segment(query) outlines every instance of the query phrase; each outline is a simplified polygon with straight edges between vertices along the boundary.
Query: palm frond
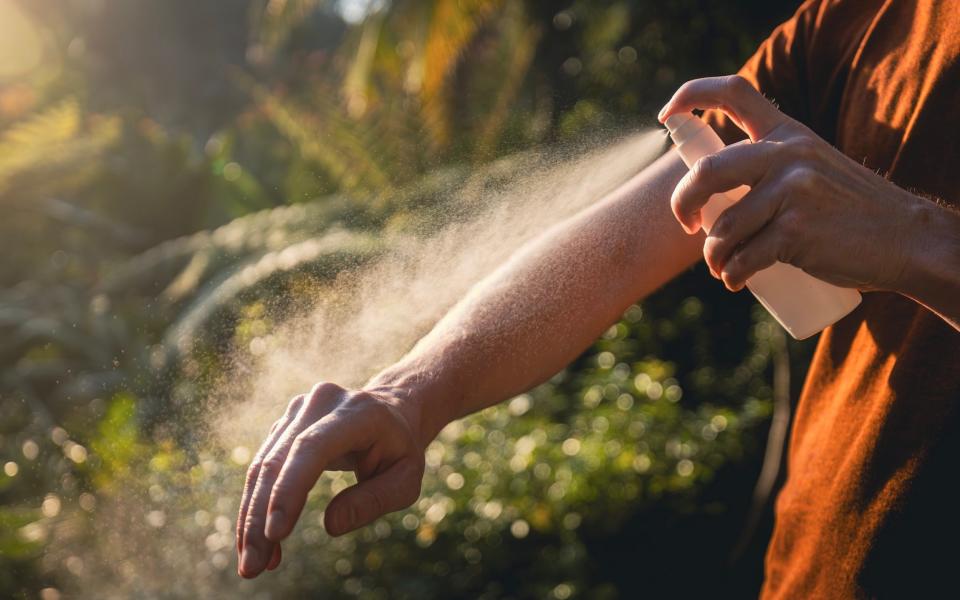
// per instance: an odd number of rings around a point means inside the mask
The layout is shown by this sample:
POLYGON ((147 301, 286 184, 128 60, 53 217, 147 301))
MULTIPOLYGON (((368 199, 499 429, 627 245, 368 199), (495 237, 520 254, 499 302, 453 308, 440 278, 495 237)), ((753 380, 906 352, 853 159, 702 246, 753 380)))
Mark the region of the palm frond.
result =
POLYGON ((505 64, 503 74, 493 95, 493 105, 483 119, 477 133, 474 154, 475 161, 484 162, 493 156, 502 130, 532 63, 542 31, 538 24, 528 24, 526 20, 518 17, 515 12, 523 8, 518 5, 510 5, 510 10, 505 14, 504 23, 499 33, 504 38, 499 53, 505 64))
POLYGON ((99 290, 105 293, 151 289, 158 290, 166 288, 177 291, 167 299, 175 300, 189 295, 182 280, 190 278, 200 283, 219 269, 238 261, 246 260, 251 255, 275 251, 317 235, 348 212, 349 207, 335 196, 322 202, 284 206, 240 217, 212 231, 205 231, 164 242, 130 259, 108 274, 99 286, 99 290), (193 275, 184 275, 184 270, 193 265, 193 275))
POLYGON ((390 187, 391 182, 379 163, 377 150, 359 142, 355 126, 345 120, 339 105, 324 98, 322 94, 318 95, 311 111, 300 110, 295 103, 259 85, 251 84, 251 92, 258 101, 263 112, 277 130, 293 144, 302 156, 317 163, 346 191, 369 191, 380 190, 390 187))
POLYGON ((504 3, 499 0, 472 0, 463 2, 446 1, 434 3, 423 47, 422 70, 423 74, 420 95, 424 121, 435 145, 440 148, 449 144, 451 133, 450 100, 446 93, 449 78, 461 56, 481 27, 504 3))
POLYGON ((323 5, 329 3, 322 0, 262 0, 251 7, 250 25, 252 41, 260 45, 265 52, 273 53, 285 43, 294 29, 299 25, 312 13, 323 5))
POLYGON ((31 189, 31 196, 36 197, 45 190, 60 188, 77 181, 93 171, 94 158, 116 139, 119 133, 119 120, 114 118, 96 119, 88 123, 85 130, 79 107, 75 100, 69 99, 20 121, 9 128, 0 137, 0 196, 9 195, 20 189, 31 189))

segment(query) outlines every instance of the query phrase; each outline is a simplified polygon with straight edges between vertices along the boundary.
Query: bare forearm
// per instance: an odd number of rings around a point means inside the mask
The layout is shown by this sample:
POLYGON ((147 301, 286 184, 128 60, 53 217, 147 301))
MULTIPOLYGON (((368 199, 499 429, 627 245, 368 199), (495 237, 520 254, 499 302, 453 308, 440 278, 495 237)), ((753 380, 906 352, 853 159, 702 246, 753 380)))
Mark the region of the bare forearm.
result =
POLYGON ((960 213, 954 210, 923 199, 917 199, 909 213, 912 222, 913 240, 909 246, 911 250, 905 264, 897 290, 932 310, 960 332, 960 213))
POLYGON ((516 254, 511 260, 474 288, 405 358, 370 381, 370 386, 404 390, 418 406, 424 435, 429 440, 448 422, 522 392, 552 376, 585 349, 632 302, 648 294, 698 259, 703 239, 685 235, 670 212, 669 196, 685 169, 672 151, 619 189, 585 211, 551 229, 516 254))
POLYGON ((424 448, 447 422, 535 385, 561 368, 597 336, 631 302, 656 288, 696 259, 702 241, 684 234, 670 212, 668 198, 684 170, 676 155, 670 154, 591 208, 543 234, 477 286, 401 361, 373 379, 363 390, 347 390, 332 383, 320 383, 308 394, 295 397, 273 428, 249 468, 238 517, 238 573, 251 578, 280 562, 279 544, 290 534, 321 471, 348 468, 357 471, 358 483, 338 493, 325 508, 324 523, 329 534, 340 535, 369 523, 384 514, 410 505, 419 496, 424 468, 424 448))

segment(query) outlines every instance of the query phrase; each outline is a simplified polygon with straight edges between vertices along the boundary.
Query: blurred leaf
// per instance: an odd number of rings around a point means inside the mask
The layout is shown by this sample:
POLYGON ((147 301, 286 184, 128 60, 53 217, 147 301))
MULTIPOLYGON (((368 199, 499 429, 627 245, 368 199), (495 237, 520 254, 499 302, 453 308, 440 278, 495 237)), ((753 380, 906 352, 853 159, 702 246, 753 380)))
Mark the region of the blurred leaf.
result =
POLYGON ((119 130, 119 120, 110 118, 91 119, 84 131, 79 106, 75 100, 67 100, 16 123, 0 134, 0 198, 13 196, 25 189, 30 189, 32 197, 36 198, 41 190, 50 185, 45 179, 55 176, 57 186, 78 185, 95 170, 96 165, 91 161, 110 144, 116 140, 119 130))
POLYGON ((136 399, 130 394, 121 393, 114 396, 110 403, 106 413, 98 427, 98 436, 91 443, 92 449, 101 462, 101 467, 95 475, 100 487, 108 488, 114 485, 125 485, 126 480, 132 475, 131 469, 139 466, 141 460, 149 450, 140 440, 139 426, 136 416, 136 399))

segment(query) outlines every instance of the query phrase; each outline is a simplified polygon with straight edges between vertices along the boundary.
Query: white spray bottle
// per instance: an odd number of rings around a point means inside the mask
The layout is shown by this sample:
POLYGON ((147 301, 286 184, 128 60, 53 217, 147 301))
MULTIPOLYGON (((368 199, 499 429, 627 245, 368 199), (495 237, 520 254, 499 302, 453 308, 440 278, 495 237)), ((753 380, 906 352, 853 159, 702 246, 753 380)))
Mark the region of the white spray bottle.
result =
MULTIPOLYGON (((851 312, 862 301, 858 290, 837 287, 815 278, 799 268, 777 261, 771 266, 756 273, 746 281, 746 285, 761 303, 795 339, 804 339, 819 332, 851 312)), ((683 161, 689 168, 701 157, 718 152, 724 147, 722 140, 708 124, 689 113, 671 115, 664 123, 683 161)), ((745 195, 751 189, 745 185, 726 192, 713 195, 701 211, 702 228, 708 233, 716 219, 723 211, 745 195)))

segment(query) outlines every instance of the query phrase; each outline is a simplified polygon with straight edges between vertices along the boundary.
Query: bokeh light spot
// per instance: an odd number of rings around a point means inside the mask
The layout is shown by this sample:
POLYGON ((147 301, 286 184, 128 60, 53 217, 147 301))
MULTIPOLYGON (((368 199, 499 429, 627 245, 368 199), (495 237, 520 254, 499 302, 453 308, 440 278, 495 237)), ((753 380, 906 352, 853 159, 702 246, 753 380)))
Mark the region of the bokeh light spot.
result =
POLYGON ((515 537, 519 539, 525 538, 529 534, 530 528, 529 524, 524 519, 518 519, 512 523, 510 528, 511 534, 515 537))
POLYGON ((21 76, 35 69, 41 62, 43 55, 43 47, 40 32, 34 24, 15 3, 10 0, 0 0, 0 80, 21 76))

